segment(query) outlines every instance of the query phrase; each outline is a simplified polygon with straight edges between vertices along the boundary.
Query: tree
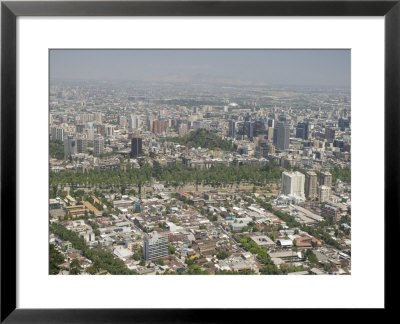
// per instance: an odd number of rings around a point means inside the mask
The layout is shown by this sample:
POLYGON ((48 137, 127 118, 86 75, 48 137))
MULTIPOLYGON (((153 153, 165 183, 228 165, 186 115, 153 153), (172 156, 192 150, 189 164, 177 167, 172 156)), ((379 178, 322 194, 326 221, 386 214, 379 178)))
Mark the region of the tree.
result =
POLYGON ((176 252, 176 248, 172 245, 168 243, 168 253, 170 254, 174 254, 176 252))
POLYGON ((91 275, 96 275, 94 274, 98 273, 99 269, 98 268, 95 264, 92 264, 90 267, 86 268, 86 273, 90 274, 91 275))
POLYGON ((54 245, 50 243, 49 248, 49 274, 53 275, 59 273, 60 269, 59 265, 64 262, 64 258, 63 254, 56 250, 54 245))
POLYGON ((220 260, 222 260, 227 258, 228 256, 227 252, 225 251, 220 251, 219 253, 218 251, 217 258, 220 260))
POLYGON ((70 264, 70 268, 69 273, 72 275, 79 275, 81 272, 82 268, 78 259, 74 259, 70 264))
POLYGON ((162 266, 164 265, 164 261, 162 259, 158 259, 158 261, 157 259, 155 263, 162 266))

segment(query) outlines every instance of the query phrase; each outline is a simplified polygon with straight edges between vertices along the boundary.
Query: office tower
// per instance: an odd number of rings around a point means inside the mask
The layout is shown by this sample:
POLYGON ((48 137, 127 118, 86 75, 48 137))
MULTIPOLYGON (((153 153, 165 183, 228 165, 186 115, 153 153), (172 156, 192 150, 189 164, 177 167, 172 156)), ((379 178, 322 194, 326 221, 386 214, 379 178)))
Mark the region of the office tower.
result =
POLYGON ((83 137, 81 137, 77 139, 77 153, 87 153, 87 139, 83 137))
POLYGON ((304 188, 305 178, 304 174, 301 173, 297 171, 295 172, 283 172, 282 174, 281 191, 282 194, 293 196, 304 197, 304 188))
POLYGON ((153 232, 152 233, 144 235, 144 256, 146 261, 152 260, 156 260, 163 257, 168 255, 168 239, 167 235, 163 233, 153 232))
POLYGON ((306 197, 314 198, 318 196, 317 187, 317 175, 314 171, 310 171, 306 173, 305 184, 305 193, 306 197))
POLYGON ((319 199, 321 203, 329 201, 331 196, 331 188, 327 186, 323 185, 319 187, 319 199))
POLYGON ((64 139, 64 129, 60 127, 54 126, 50 128, 51 132, 51 134, 52 140, 63 141, 64 139))
POLYGON ((273 141, 274 137, 274 129, 273 127, 269 127, 267 133, 267 137, 269 141, 273 141))
POLYGON ((66 158, 70 156, 75 155, 77 152, 77 147, 75 138, 71 135, 68 135, 64 140, 64 157, 66 158))
POLYGON ((325 139, 329 142, 333 142, 335 137, 335 129, 330 127, 326 127, 325 130, 325 139))
POLYGON ((263 135, 267 134, 266 127, 265 128, 265 124, 262 120, 258 120, 253 123, 253 137, 256 137, 260 135, 263 135))
POLYGON ((320 185, 328 186, 330 188, 332 185, 332 176, 330 172, 328 171, 322 171, 320 175, 320 185))
POLYGON ((309 127, 308 123, 298 123, 297 127, 296 128, 296 138, 307 139, 309 138, 309 127))
POLYGON ((228 137, 233 138, 235 138, 236 133, 235 126, 235 121, 233 120, 229 120, 229 126, 228 133, 228 137))
POLYGON ((274 154, 275 152, 275 147, 268 140, 261 138, 262 139, 258 139, 258 142, 255 150, 255 154, 257 158, 261 158, 262 157, 267 158, 268 156, 268 154, 274 154))
POLYGON ((268 127, 270 128, 274 128, 274 123, 275 123, 274 119, 269 119, 268 122, 268 127))
POLYGON ((129 120, 129 127, 128 125, 129 131, 132 131, 138 128, 138 119, 136 115, 135 114, 131 114, 129 120))
POLYGON ((114 126, 112 125, 106 125, 105 128, 105 135, 108 136, 113 136, 114 134, 114 126))
POLYGON ((142 155, 142 138, 140 137, 136 137, 136 136, 131 138, 131 151, 130 156, 132 157, 136 157, 142 155))
POLYGON ((99 155, 103 153, 104 151, 104 138, 101 136, 97 135, 94 139, 94 153, 95 155, 99 155))
POLYGON ((290 127, 289 124, 281 122, 277 122, 274 131, 274 144, 278 150, 285 150, 289 148, 290 127))
POLYGON ((156 134, 160 134, 164 132, 165 132, 166 128, 165 123, 166 125, 165 119, 160 118, 153 121, 153 133, 156 134))

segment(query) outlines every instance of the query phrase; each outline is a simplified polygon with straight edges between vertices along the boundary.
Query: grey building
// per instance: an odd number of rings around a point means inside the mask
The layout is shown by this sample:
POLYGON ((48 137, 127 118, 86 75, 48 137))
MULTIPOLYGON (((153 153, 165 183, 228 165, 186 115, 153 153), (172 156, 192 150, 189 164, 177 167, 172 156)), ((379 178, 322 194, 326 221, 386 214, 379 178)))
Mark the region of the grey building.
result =
POLYGON ((76 140, 73 135, 68 135, 68 136, 64 138, 64 156, 67 157, 74 155, 77 153, 77 149, 76 140))
POLYGON ((92 152, 96 155, 102 154, 104 151, 104 138, 101 136, 96 136, 94 140, 94 152, 92 152))
POLYGON ((306 173, 305 184, 305 193, 306 197, 314 198, 318 196, 318 195, 317 174, 313 171, 310 171, 306 173))
POLYGON ((149 234, 145 234, 144 239, 144 256, 146 261, 152 260, 156 260, 163 257, 168 255, 168 238, 166 234, 155 232, 153 232, 149 234))
POLYGON ((289 124, 288 124, 284 122, 277 122, 276 125, 274 129, 274 137, 273 135, 274 144, 278 150, 285 150, 289 148, 290 128, 289 124))

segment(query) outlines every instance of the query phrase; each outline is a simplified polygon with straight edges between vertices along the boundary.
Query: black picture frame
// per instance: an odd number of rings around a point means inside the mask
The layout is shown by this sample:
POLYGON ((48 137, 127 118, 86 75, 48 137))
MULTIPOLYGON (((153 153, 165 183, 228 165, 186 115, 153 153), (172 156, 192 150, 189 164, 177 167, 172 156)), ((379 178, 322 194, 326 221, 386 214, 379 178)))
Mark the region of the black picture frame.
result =
MULTIPOLYGON (((223 322, 236 319, 240 310, 222 309, 212 312, 202 310, 184 309, 177 310, 165 309, 156 311, 152 309, 16 309, 16 242, 17 237, 16 228, 16 162, 16 46, 17 42, 16 19, 20 16, 385 16, 385 22, 385 202, 385 310, 396 308, 395 299, 390 299, 390 294, 397 286, 398 280, 387 256, 396 253, 395 246, 399 234, 400 196, 399 186, 400 182, 399 164, 400 148, 399 142, 400 108, 400 0, 388 1, 278 1, 268 0, 266 1, 121 1, 5 1, 1 3, 1 243, 1 322, 10 323, 84 323, 173 322, 223 322)), ((252 319, 260 313, 264 310, 253 310, 252 319)))

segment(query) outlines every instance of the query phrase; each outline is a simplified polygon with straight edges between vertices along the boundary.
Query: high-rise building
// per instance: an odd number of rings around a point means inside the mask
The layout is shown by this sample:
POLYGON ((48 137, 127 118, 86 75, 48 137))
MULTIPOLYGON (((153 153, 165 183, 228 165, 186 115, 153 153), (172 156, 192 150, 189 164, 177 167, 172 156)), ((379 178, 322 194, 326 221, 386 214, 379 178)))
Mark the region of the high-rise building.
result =
POLYGON ((258 139, 258 142, 255 151, 255 155, 257 158, 261 158, 262 157, 267 158, 268 156, 268 154, 273 154, 275 153, 275 149, 274 145, 267 140, 260 138, 262 139, 258 139))
POLYGON ((154 232, 144 235, 144 257, 146 261, 152 260, 156 260, 163 257, 168 255, 168 239, 167 235, 163 233, 154 232))
POLYGON ((52 127, 51 128, 51 136, 53 140, 62 141, 64 140, 64 129, 60 127, 54 126, 52 127))
POLYGON ((127 125, 127 117, 125 116, 118 116, 118 123, 120 126, 125 128, 127 125))
POLYGON ((233 120, 229 120, 229 126, 228 133, 228 137, 233 138, 235 138, 236 133, 235 126, 235 121, 233 120))
POLYGON ((269 127, 267 133, 267 137, 269 141, 273 141, 274 137, 274 129, 273 127, 269 127))
POLYGON ((329 188, 332 187, 332 176, 330 172, 328 171, 322 171, 320 174, 320 185, 328 186, 329 188))
POLYGON ((253 137, 256 137, 260 135, 266 135, 267 133, 266 126, 265 128, 265 124, 262 120, 258 120, 253 123, 253 137))
POLYGON ((131 151, 130 156, 132 157, 136 157, 142 155, 142 138, 140 137, 136 137, 136 136, 131 138, 131 151))
POLYGON ((104 139, 103 137, 98 135, 94 139, 94 152, 92 152, 96 155, 99 155, 103 153, 104 151, 104 139))
POLYGON ((309 138, 309 127, 308 123, 298 123, 297 127, 296 128, 296 138, 307 139, 309 138))
POLYGON ((87 153, 87 139, 83 137, 77 139, 77 153, 87 153))
POLYGON ((129 123, 128 128, 129 126, 129 131, 132 131, 138 128, 138 119, 136 115, 135 114, 131 114, 129 118, 129 123))
POLYGON ((325 130, 325 139, 329 142, 333 142, 335 138, 335 129, 330 127, 326 127, 325 130))
POLYGON ((275 124, 274 135, 274 144, 278 150, 285 150, 289 148, 289 143, 290 131, 289 124, 283 122, 279 122, 275 124))
POLYGON ((106 125, 105 128, 105 132, 106 136, 113 136, 114 134, 114 126, 112 125, 106 125))
POLYGON ((70 156, 75 155, 77 152, 77 147, 75 138, 71 135, 68 135, 64 140, 64 155, 66 158, 70 156))
POLYGON ((306 173, 305 184, 305 193, 306 197, 314 198, 318 196, 318 192, 317 191, 318 187, 317 182, 317 175, 314 171, 310 171, 306 173))
POLYGON ((327 186, 323 185, 319 187, 319 199, 321 203, 324 202, 330 201, 331 193, 331 188, 327 186))
POLYGON ((283 172, 282 175, 281 189, 281 193, 285 195, 295 196, 299 197, 304 198, 304 190, 305 178, 304 174, 301 173, 297 171, 295 172, 283 172))

